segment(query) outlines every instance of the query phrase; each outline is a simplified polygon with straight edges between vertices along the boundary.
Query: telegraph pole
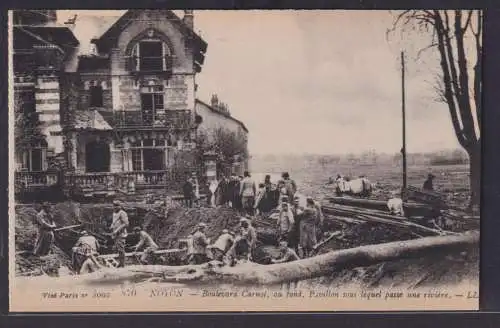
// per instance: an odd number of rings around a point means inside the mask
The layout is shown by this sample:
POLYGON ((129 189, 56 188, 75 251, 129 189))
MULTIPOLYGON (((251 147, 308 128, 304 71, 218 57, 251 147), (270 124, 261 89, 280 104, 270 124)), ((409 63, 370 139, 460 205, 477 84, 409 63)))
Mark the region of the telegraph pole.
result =
POLYGON ((401 66, 402 88, 402 146, 401 153, 402 151, 403 171, 403 185, 402 194, 403 200, 406 200, 407 178, 407 169, 406 146, 406 124, 405 101, 405 64, 404 53, 405 52, 401 51, 401 66))

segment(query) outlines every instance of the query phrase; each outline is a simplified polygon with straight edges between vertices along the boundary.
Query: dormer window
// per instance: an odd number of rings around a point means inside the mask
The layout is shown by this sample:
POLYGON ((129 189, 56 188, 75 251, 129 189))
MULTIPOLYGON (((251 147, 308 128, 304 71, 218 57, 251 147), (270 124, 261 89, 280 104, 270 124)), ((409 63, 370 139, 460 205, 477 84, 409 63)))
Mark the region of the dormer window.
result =
POLYGON ((138 42, 132 49, 132 69, 136 71, 151 72, 171 71, 171 55, 167 44, 158 39, 145 39, 138 42))

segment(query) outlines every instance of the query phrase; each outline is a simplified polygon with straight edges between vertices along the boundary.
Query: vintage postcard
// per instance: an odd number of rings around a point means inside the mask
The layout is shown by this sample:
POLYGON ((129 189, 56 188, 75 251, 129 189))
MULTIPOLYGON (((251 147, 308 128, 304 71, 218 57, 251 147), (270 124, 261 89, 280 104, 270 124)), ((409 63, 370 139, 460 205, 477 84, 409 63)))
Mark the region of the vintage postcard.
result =
POLYGON ((337 10, 303 11, 103 10, 22 10, 9 12, 10 254, 10 312, 266 311, 478 310, 479 291, 480 177, 482 11, 470 10, 345 11, 337 10))

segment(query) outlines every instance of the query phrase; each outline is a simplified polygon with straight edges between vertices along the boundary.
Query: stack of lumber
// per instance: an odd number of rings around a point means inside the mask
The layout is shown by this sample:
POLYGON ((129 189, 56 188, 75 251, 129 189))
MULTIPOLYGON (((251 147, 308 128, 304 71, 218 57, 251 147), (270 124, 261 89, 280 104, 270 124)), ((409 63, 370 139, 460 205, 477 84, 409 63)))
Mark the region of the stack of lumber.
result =
POLYGON ((351 217, 363 222, 368 222, 393 226, 409 230, 416 233, 423 233, 427 235, 445 235, 456 234, 456 233, 440 229, 432 228, 416 223, 405 217, 393 215, 377 210, 341 205, 336 205, 332 206, 323 206, 323 210, 325 214, 329 214, 335 216, 351 217))
MULTIPOLYGON (((387 203, 386 201, 355 198, 347 197, 329 197, 328 200, 332 203, 336 205, 341 205, 357 207, 365 209, 369 209, 383 211, 387 211, 387 203)), ((423 204, 407 202, 403 204, 406 215, 411 217, 414 216, 435 217, 439 214, 439 209, 434 208, 433 206, 423 204)))

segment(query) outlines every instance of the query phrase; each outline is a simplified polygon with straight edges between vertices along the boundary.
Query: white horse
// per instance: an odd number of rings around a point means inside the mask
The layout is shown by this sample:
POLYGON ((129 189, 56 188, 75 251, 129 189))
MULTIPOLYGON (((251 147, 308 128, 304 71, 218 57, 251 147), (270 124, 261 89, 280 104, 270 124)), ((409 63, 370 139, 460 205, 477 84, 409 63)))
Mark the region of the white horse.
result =
POLYGON ((373 185, 366 177, 362 177, 354 179, 350 179, 343 177, 338 176, 336 179, 330 179, 331 183, 333 183, 335 187, 337 196, 347 195, 354 196, 365 197, 369 197, 373 189, 373 185))

